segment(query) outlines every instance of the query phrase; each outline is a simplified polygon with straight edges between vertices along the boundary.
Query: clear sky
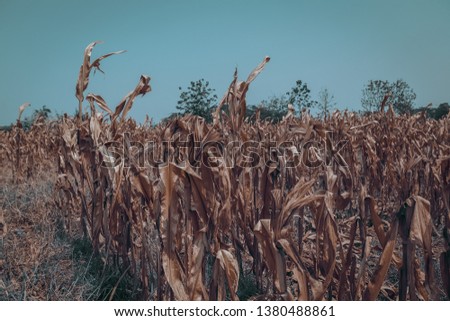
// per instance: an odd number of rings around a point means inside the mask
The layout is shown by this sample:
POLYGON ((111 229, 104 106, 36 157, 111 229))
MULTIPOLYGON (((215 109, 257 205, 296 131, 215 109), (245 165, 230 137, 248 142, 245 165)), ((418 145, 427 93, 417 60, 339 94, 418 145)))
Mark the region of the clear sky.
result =
POLYGON ((97 73, 92 79, 87 92, 101 94, 112 109, 137 84, 141 73, 151 76, 152 92, 137 99, 130 115, 141 121, 147 114, 157 121, 174 111, 179 95, 179 86, 186 87, 190 80, 207 79, 221 98, 232 78, 233 70, 237 66, 242 80, 267 54, 272 58, 266 68, 250 87, 248 103, 256 103, 263 99, 286 92, 300 79, 308 83, 314 98, 320 89, 327 88, 334 95, 338 108, 359 109, 362 88, 369 79, 384 79, 393 81, 402 77, 417 93, 416 106, 450 102, 450 0, 364 1, 360 0, 320 1, 225 1, 200 0, 100 1, 91 0, 51 1, 0 0, 0 124, 9 124, 16 119, 18 106, 28 101, 33 105, 25 114, 44 105, 60 113, 72 113, 76 110, 75 86, 85 46, 96 39, 105 41, 94 49, 93 57, 112 51, 125 49, 127 53, 104 60, 101 65, 106 74, 97 73))

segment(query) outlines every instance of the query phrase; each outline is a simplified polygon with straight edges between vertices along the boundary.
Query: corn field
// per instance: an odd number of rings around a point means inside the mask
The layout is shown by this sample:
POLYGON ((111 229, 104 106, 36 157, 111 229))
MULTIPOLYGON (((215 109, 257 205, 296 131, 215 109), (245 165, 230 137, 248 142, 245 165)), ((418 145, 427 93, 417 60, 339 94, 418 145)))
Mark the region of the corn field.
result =
POLYGON ((315 119, 304 111, 299 117, 290 112, 280 123, 245 118, 247 92, 250 84, 262 71, 269 60, 268 56, 253 70, 245 81, 239 81, 237 71, 216 110, 211 125, 198 116, 183 116, 155 125, 149 120, 141 124, 127 117, 135 99, 150 92, 150 77, 142 75, 137 85, 114 109, 98 94, 86 94, 91 70, 99 69, 102 59, 121 52, 111 53, 90 61, 95 42, 86 48, 76 87, 79 115, 74 118, 66 116, 54 122, 36 122, 29 131, 23 131, 19 120, 10 132, 0 132, 2 166, 12 168, 14 181, 27 180, 39 166, 58 172, 54 199, 57 206, 66 210, 65 229, 72 230, 73 218, 77 218, 84 234, 107 264, 116 264, 125 273, 138 279, 145 300, 243 300, 239 289, 245 277, 254 280, 256 291, 249 299, 262 300, 436 300, 450 298, 450 115, 438 121, 426 118, 424 114, 398 116, 391 110, 363 116, 348 112, 337 112, 323 119, 315 119), (83 113, 83 104, 89 105, 90 113, 83 113))

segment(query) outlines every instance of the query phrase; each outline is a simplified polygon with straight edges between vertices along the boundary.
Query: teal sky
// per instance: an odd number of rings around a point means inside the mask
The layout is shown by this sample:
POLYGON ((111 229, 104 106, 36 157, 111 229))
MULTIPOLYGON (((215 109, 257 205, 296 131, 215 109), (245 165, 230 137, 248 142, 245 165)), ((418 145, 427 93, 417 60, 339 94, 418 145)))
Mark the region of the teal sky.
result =
POLYGON ((245 79, 250 71, 268 54, 272 59, 266 68, 250 87, 248 103, 256 103, 271 96, 284 93, 292 87, 297 79, 307 81, 314 97, 320 89, 327 88, 334 96, 339 108, 359 109, 362 88, 369 79, 384 79, 393 81, 402 77, 417 93, 416 106, 450 102, 450 0, 363 1, 359 0, 325 1, 209 1, 205 0, 163 1, 93 1, 50 1, 0 0, 0 124, 8 124, 16 120, 18 106, 29 101, 33 106, 24 115, 29 115, 33 109, 45 105, 60 113, 72 113, 76 110, 75 85, 85 46, 96 39, 105 41, 94 49, 93 57, 112 51, 125 49, 127 53, 104 60, 101 65, 106 75, 99 73, 92 77, 87 92, 101 94, 112 109, 130 91, 135 87, 142 73, 151 76, 152 92, 136 100, 130 115, 141 122, 147 114, 157 121, 174 111, 179 95, 178 86, 186 87, 189 81, 206 78, 221 98, 232 78, 234 68, 238 67, 240 79, 245 79))

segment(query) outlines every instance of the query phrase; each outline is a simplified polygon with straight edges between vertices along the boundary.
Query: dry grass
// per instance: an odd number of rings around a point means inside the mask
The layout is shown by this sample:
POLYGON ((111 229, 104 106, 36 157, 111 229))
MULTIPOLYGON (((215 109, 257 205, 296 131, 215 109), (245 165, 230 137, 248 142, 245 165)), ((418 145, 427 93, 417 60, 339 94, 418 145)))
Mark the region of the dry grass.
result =
POLYGON ((56 205, 54 189, 56 175, 54 171, 41 171, 32 178, 23 183, 12 183, 12 173, 3 167, 1 175, 0 199, 4 237, 0 239, 0 270, 1 275, 0 286, 0 300, 104 300, 109 298, 114 287, 118 284, 114 299, 130 300, 139 296, 138 284, 130 278, 118 282, 122 272, 110 266, 105 266, 100 256, 95 254, 89 241, 84 239, 80 229, 79 220, 75 219, 72 223, 74 227, 69 235, 64 217, 68 217, 67 213, 63 213, 56 205))
POLYGON ((3 271, 4 292, 2 294, 2 299, 15 300, 41 300, 72 299, 81 298, 83 290, 77 287, 73 282, 72 276, 74 268, 70 244, 65 238, 66 233, 62 224, 60 212, 55 208, 53 198, 53 188, 54 176, 44 173, 27 182, 15 184, 8 183, 7 171, 3 169, 2 176, 3 182, 0 194, 2 209, 8 231, 5 236, 3 249, 5 260, 3 271))

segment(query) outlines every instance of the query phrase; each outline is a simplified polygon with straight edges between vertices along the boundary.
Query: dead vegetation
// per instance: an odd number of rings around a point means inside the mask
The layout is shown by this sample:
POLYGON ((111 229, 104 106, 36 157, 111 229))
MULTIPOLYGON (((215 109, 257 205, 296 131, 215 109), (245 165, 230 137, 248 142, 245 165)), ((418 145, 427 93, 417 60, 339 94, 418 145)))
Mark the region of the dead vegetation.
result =
MULTIPOLYGON (((150 92, 149 77, 142 75, 135 89, 112 110, 100 95, 86 95, 91 115, 74 119, 67 117, 52 123, 37 123, 27 133, 17 126, 9 133, 1 133, 2 165, 13 168, 11 179, 17 183, 33 179, 37 167, 57 168, 56 178, 48 177, 53 187, 52 204, 42 204, 28 220, 3 200, 3 212, 19 225, 3 233, 5 244, 29 249, 29 255, 11 256, 6 252, 6 265, 17 268, 6 273, 9 284, 22 280, 29 287, 29 280, 17 274, 21 266, 33 267, 40 255, 56 244, 41 244, 28 236, 18 237, 16 230, 22 225, 56 234, 58 225, 67 235, 81 234, 91 241, 93 251, 102 257, 103 266, 120 266, 119 281, 127 276, 139 280, 133 291, 144 299, 167 300, 237 300, 241 299, 306 300, 433 300, 449 298, 450 230, 450 116, 438 121, 428 119, 422 114, 411 116, 396 116, 392 110, 362 117, 352 113, 336 113, 321 121, 304 114, 298 118, 291 114, 276 124, 257 119, 252 123, 245 119, 245 97, 250 84, 263 69, 268 57, 242 82, 238 81, 237 71, 210 124, 196 116, 187 116, 154 126, 148 122, 141 125, 126 117, 136 97, 150 92), (239 146, 235 154, 225 147, 239 146), (47 208, 59 209, 52 214, 47 208)), ((94 43, 87 47, 76 89, 76 95, 82 107, 90 73, 105 56, 89 62, 94 43)), ((30 289, 40 294, 34 299, 53 299, 45 294, 52 282, 40 285, 39 266, 34 266, 38 280, 30 289)), ((75 268, 73 263, 65 263, 64 252, 55 255, 52 274, 75 268)), ((54 299, 76 298, 66 294, 75 288, 68 283, 60 285, 54 299)), ((106 296, 115 298, 119 282, 112 286, 106 296)), ((26 299, 22 296, 12 294, 11 299, 26 299)))

